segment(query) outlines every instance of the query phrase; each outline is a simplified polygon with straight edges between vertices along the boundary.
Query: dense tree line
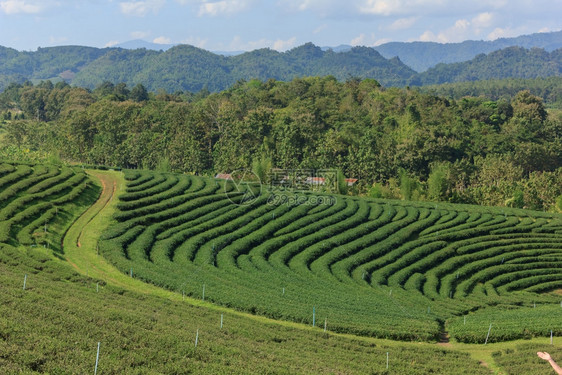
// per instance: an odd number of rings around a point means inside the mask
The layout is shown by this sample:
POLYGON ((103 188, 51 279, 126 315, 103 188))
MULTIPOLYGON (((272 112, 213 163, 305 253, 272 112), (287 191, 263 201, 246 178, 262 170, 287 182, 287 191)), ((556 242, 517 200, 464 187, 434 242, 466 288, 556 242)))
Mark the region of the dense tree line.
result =
POLYGON ((10 85, 0 96, 0 109, 5 133, 1 142, 27 149, 57 154, 63 160, 128 168, 163 168, 181 172, 211 174, 266 164, 276 168, 339 169, 347 176, 360 179, 354 192, 378 197, 449 201, 555 210, 557 198, 562 194, 562 117, 547 112, 541 99, 523 90, 510 99, 491 100, 480 97, 469 97, 453 100, 408 89, 384 88, 374 79, 350 79, 343 83, 330 76, 279 81, 240 81, 230 89, 217 93, 201 92, 194 94, 149 93, 141 84, 129 89, 125 84, 103 83, 93 90, 46 82, 36 85, 10 85))
POLYGON ((476 81, 470 81, 437 85, 431 85, 420 87, 420 91, 454 99, 461 99, 466 96, 483 96, 495 100, 503 99, 510 100, 520 91, 529 90, 531 94, 540 97, 545 105, 552 108, 562 109, 562 77, 550 77, 546 78, 524 79, 499 79, 476 81))
POLYGON ((447 83, 510 78, 522 78, 527 79, 532 78, 558 76, 562 75, 562 48, 550 52, 537 48, 527 49, 520 47, 511 47, 492 52, 487 55, 481 53, 469 61, 447 64, 441 63, 420 74, 415 75, 409 80, 409 84, 418 86, 447 83))

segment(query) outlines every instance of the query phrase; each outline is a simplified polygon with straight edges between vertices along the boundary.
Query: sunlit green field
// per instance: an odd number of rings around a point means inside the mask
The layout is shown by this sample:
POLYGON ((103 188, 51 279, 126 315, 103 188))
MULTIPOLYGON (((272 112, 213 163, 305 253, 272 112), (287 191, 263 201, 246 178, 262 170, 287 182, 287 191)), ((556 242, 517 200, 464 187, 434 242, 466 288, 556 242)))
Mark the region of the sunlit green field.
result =
POLYGON ((250 201, 243 201, 247 194, 228 181, 181 175, 131 171, 125 173, 127 188, 120 196, 114 223, 101 237, 100 252, 124 273, 180 293, 268 317, 327 327, 333 331, 400 340, 436 341, 445 329, 460 342, 484 342, 488 324, 476 327, 471 322, 489 311, 499 312, 539 305, 540 317, 538 322, 518 318, 516 314, 506 314, 509 324, 498 325, 488 341, 509 340, 562 332, 562 327, 556 324, 562 310, 559 296, 545 293, 562 287, 562 221, 559 215, 528 211, 443 204, 369 200, 339 195, 331 196, 262 190, 261 195, 250 201), (470 325, 446 324, 467 316, 470 325), (281 194, 291 197, 286 201, 278 199, 281 194))
POLYGON ((239 204, 243 195, 223 181, 190 176, 144 172, 85 172, 80 168, 2 163, 0 167, 0 364, 4 373, 89 373, 94 371, 98 341, 100 346, 99 373, 347 373, 456 374, 501 373, 528 374, 548 371, 548 365, 536 358, 536 350, 547 350, 560 359, 560 295, 550 292, 560 288, 561 222, 559 216, 525 211, 394 201, 371 201, 337 195, 330 205, 310 199, 306 205, 267 204, 268 192, 250 204, 239 204), (487 345, 483 344, 492 323, 487 345), (550 347, 551 329, 555 346, 550 347))

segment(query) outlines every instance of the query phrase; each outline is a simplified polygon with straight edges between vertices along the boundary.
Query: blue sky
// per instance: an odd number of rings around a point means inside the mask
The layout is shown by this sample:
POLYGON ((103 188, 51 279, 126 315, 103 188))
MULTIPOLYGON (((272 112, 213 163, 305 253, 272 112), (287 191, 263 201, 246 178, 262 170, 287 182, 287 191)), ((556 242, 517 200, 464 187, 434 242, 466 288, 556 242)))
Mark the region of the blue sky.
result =
POLYGON ((562 27, 562 0, 463 0, 209 0, 0 0, 0 45, 25 50, 58 45, 85 45, 97 47, 109 46, 135 39, 166 44, 186 43, 213 51, 239 51, 267 47, 282 51, 310 42, 320 46, 336 46, 342 44, 373 46, 391 41, 419 41, 458 42, 469 39, 488 40, 538 32, 559 31, 562 27))

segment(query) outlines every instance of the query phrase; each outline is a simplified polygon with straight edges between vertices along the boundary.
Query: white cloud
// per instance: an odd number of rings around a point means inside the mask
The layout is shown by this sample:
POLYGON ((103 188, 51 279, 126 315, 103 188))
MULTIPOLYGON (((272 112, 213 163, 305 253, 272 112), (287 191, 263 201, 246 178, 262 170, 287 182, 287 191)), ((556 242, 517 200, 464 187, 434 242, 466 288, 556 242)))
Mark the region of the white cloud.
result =
POLYGON ((388 43, 392 41, 392 39, 388 38, 383 38, 375 41, 372 45, 373 47, 378 46, 383 44, 388 43))
POLYGON ((198 16, 211 16, 228 15, 232 14, 237 13, 244 10, 249 7, 253 0, 222 0, 218 1, 200 0, 203 3, 199 5, 199 9, 198 16))
MULTIPOLYGON (((525 15, 529 7, 530 0, 473 0, 469 1, 449 0, 320 0, 277 0, 277 4, 280 9, 298 12, 311 12, 320 17, 340 18, 344 15, 351 18, 356 17, 363 19, 367 17, 389 17, 404 18, 394 26, 399 27, 401 22, 405 20, 412 22, 411 18, 422 19, 429 16, 439 17, 462 18, 466 17, 469 19, 478 14, 485 18, 487 13, 499 12, 525 15)), ((541 3, 553 0, 534 0, 541 3)))
POLYGON ((496 39, 500 37, 516 36, 518 32, 523 32, 523 30, 513 30, 507 26, 506 28, 496 27, 492 32, 492 28, 498 17, 493 12, 481 12, 469 20, 464 18, 457 19, 452 26, 441 30, 427 30, 417 38, 421 41, 430 41, 442 43, 447 43, 460 42, 466 40, 475 39, 484 33, 488 33, 487 39, 496 39))
POLYGON ((350 44, 353 45, 364 45, 365 43, 365 34, 361 33, 361 34, 350 41, 350 44))
POLYGON ((313 0, 304 0, 302 1, 297 1, 295 5, 298 10, 303 11, 315 6, 314 5, 315 1, 313 0))
POLYGON ((465 30, 470 26, 470 22, 468 20, 464 19, 459 19, 461 20, 457 20, 454 25, 454 29, 461 30, 465 30))
POLYGON ((235 35, 229 45, 230 50, 244 50, 244 47, 242 47, 243 44, 240 36, 236 35, 235 35))
POLYGON ((396 12, 400 7, 399 2, 386 1, 380 0, 367 0, 366 3, 360 6, 359 9, 361 13, 381 15, 389 15, 396 12))
POLYGON ((297 37, 292 37, 288 39, 284 40, 283 39, 271 40, 264 38, 257 40, 245 42, 238 36, 234 36, 229 46, 229 49, 235 51, 241 51, 239 50, 249 51, 262 48, 270 48, 279 51, 283 51, 287 50, 296 46, 297 41, 297 37))
POLYGON ((279 0, 278 5, 282 8, 288 8, 294 11, 301 11, 325 9, 337 1, 331 0, 279 0))
POLYGON ((455 21, 454 25, 444 30, 440 31, 436 34, 430 30, 426 30, 418 39, 422 41, 431 41, 443 43, 448 43, 459 42, 473 38, 481 33, 483 29, 491 25, 492 15, 489 13, 481 13, 475 17, 470 21, 466 19, 459 19, 455 21))
POLYGON ((164 37, 165 36, 161 36, 156 38, 153 40, 153 43, 160 44, 170 44, 171 42, 170 38, 164 37))
POLYGON ((326 29, 327 29, 328 25, 327 24, 323 24, 321 25, 314 30, 313 29, 313 34, 317 34, 321 32, 326 29))
POLYGON ((413 26, 417 20, 419 18, 417 17, 411 17, 407 18, 400 18, 396 20, 390 25, 389 29, 392 30, 400 30, 407 29, 413 26))
POLYGON ((151 34, 150 31, 134 31, 130 33, 131 37, 135 39, 143 39, 147 37, 151 34))
POLYGON ((6 14, 10 15, 19 13, 34 14, 38 13, 44 8, 35 2, 24 0, 7 0, 5 1, 0 1, 0 10, 6 14))
POLYGON ((472 19, 473 30, 475 35, 480 35, 485 29, 489 29, 493 24, 494 19, 494 15, 490 12, 484 12, 477 15, 477 16, 472 19))
POLYGON ((477 16, 472 19, 472 23, 477 27, 490 27, 492 24, 494 16, 491 12, 484 12, 477 15, 477 16))
POLYGON ((180 42, 182 44, 186 44, 195 46, 201 48, 205 48, 208 42, 208 38, 203 38, 190 36, 180 42))
POLYGON ((126 15, 144 17, 150 12, 155 13, 159 11, 161 7, 165 5, 165 0, 145 0, 143 1, 134 1, 122 2, 119 4, 121 12, 126 15))
POLYGON ((391 15, 412 14, 416 14, 423 10, 433 8, 436 6, 440 7, 445 6, 446 0, 361 0, 356 2, 357 10, 362 14, 387 16, 391 15))
POLYGON ((508 27, 504 28, 497 27, 491 32, 487 36, 489 40, 494 40, 500 38, 516 36, 517 32, 508 27))
POLYGON ((469 39, 483 38, 495 28, 504 28, 510 25, 520 30, 525 26, 523 32, 532 32, 545 26, 556 27, 560 24, 556 17, 562 10, 562 2, 549 0, 473 0, 469 1, 449 0, 298 0, 275 0, 279 13, 294 12, 305 13, 307 17, 314 17, 318 19, 328 18, 340 22, 357 20, 361 22, 370 21, 376 22, 383 20, 387 21, 378 23, 387 25, 379 30, 403 30, 422 27, 414 32, 419 35, 425 28, 431 30, 436 36, 443 32, 442 39, 455 40, 455 36, 450 36, 445 33, 447 27, 443 26, 444 22, 453 25, 455 20, 464 19, 470 22, 469 31, 466 35, 469 39))
POLYGON ((112 40, 108 42, 107 42, 104 47, 112 47, 120 43, 120 42, 116 40, 112 40))
POLYGON ((317 15, 322 18, 331 17, 339 18, 343 15, 351 15, 356 11, 354 3, 358 0, 348 0, 344 1, 338 0, 277 0, 277 5, 280 12, 309 12, 317 15))
POLYGON ((437 39, 436 35, 432 32, 428 30, 427 29, 424 33, 419 36, 419 40, 425 42, 434 41, 437 39))
POLYGON ((283 40, 279 39, 273 42, 273 44, 272 48, 275 50, 280 51, 285 51, 295 46, 297 38, 293 37, 287 40, 283 40))
POLYGON ((381 40, 377 40, 374 34, 374 33, 367 35, 363 33, 360 34, 360 35, 354 38, 349 43, 353 46, 373 46, 378 42, 381 40))

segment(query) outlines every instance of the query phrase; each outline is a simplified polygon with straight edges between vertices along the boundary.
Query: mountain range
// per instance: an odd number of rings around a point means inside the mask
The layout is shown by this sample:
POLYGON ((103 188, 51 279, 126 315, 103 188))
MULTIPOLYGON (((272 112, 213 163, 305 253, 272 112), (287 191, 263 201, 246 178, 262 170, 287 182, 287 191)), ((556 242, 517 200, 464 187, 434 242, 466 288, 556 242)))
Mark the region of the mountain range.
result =
POLYGON ((374 48, 384 57, 389 58, 397 56, 407 65, 418 72, 422 72, 441 63, 452 63, 470 60, 480 54, 488 54, 494 51, 514 46, 526 48, 541 48, 549 52, 562 48, 562 31, 556 32, 538 33, 510 38, 502 38, 491 41, 476 41, 472 40, 455 43, 415 42, 392 42, 383 44, 374 48))
MULTIPOLYGON (((542 48, 549 52, 562 47, 562 31, 544 33, 538 33, 509 38, 501 38, 491 41, 481 41, 469 40, 458 43, 412 42, 391 42, 372 47, 385 58, 399 57, 402 62, 418 72, 422 72, 440 63, 451 63, 467 61, 482 53, 486 54, 501 49, 514 46, 528 48, 542 48)), ((113 46, 128 49, 136 49, 143 48, 157 51, 161 50, 165 51, 175 46, 174 44, 160 44, 139 40, 133 40, 113 46)), ((321 47, 323 51, 332 50, 336 52, 346 52, 352 49, 352 45, 341 45, 334 47, 321 47)), ((244 53, 244 51, 211 51, 217 54, 227 56, 234 56, 244 53)))
POLYGON ((562 32, 535 34, 490 42, 467 42, 452 44, 440 44, 419 42, 409 43, 391 43, 377 47, 346 47, 324 48, 308 43, 285 52, 263 49, 227 56, 187 45, 170 46, 157 50, 146 48, 129 49, 120 47, 104 48, 69 46, 42 48, 32 52, 0 47, 0 91, 11 82, 22 83, 28 80, 64 80, 74 85, 93 88, 106 80, 115 83, 124 82, 131 87, 141 82, 149 91, 165 90, 169 92, 182 91, 195 92, 205 88, 211 91, 223 90, 240 80, 261 79, 290 80, 299 76, 333 75, 339 80, 354 78, 373 78, 386 86, 424 85, 449 82, 471 81, 495 78, 528 78, 558 76, 562 75, 562 32), (462 58, 469 50, 473 53, 510 42, 526 45, 509 47, 475 55, 461 62, 449 61, 462 58), (422 58, 432 55, 436 64, 419 74, 420 65, 409 61, 413 55, 422 58), (392 48, 400 54, 389 58, 392 48))

